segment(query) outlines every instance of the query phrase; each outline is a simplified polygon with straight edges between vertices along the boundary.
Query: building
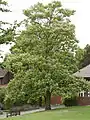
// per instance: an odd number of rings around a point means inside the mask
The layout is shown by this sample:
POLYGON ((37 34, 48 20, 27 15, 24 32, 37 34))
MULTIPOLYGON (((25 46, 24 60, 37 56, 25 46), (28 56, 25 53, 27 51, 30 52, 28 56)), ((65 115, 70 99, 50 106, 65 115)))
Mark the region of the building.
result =
POLYGON ((12 73, 4 69, 0 68, 0 86, 4 86, 8 84, 11 78, 12 80, 13 76, 12 73))
MULTIPOLYGON (((90 105, 90 91, 86 90, 88 91, 82 91, 79 93, 78 104, 81 105, 90 105)), ((87 80, 88 81, 90 81, 90 63, 89 65, 81 69, 75 73, 73 75, 77 77, 81 77, 87 80)))
MULTIPOLYGON (((10 79, 14 78, 13 77, 12 73, 4 69, 0 68, 0 89, 2 87, 6 87, 10 80, 10 79)), ((2 102, 1 104, 0 102, 0 109, 4 109, 2 102)))

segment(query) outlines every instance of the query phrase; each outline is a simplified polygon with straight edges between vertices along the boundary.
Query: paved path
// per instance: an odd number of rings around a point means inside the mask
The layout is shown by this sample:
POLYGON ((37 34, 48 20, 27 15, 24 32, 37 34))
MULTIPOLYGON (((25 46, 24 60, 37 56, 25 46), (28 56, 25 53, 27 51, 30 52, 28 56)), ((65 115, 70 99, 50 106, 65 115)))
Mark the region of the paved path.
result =
MULTIPOLYGON (((21 112, 21 115, 25 114, 38 112, 43 111, 45 111, 45 108, 41 108, 39 109, 28 111, 21 112)), ((64 108, 66 106, 62 105, 58 105, 60 106, 52 106, 52 109, 60 108, 64 108)))
MULTIPOLYGON (((32 113, 43 111, 45 111, 45 108, 42 108, 34 110, 26 111, 21 112, 21 115, 32 113)), ((66 106, 62 105, 58 105, 60 106, 52 106, 52 109, 60 108, 64 108, 66 106)), ((6 118, 6 113, 3 113, 3 115, 0 115, 0 120, 2 118, 6 118)))

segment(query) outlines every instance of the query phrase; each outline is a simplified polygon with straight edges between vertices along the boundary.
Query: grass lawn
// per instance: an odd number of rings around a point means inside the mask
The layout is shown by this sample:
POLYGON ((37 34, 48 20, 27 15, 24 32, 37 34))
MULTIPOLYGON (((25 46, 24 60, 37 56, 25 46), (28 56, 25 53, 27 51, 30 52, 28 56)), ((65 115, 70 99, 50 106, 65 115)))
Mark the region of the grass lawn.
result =
POLYGON ((68 108, 60 109, 49 111, 42 112, 34 113, 29 114, 15 117, 11 117, 3 119, 0 119, 1 120, 90 120, 90 106, 84 106, 82 107, 74 107, 68 108))

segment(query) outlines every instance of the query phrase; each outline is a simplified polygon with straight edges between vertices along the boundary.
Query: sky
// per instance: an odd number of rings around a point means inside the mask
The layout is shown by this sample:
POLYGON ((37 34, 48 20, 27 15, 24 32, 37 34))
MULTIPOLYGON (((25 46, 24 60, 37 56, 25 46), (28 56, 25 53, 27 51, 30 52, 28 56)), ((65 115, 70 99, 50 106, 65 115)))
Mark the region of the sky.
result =
MULTIPOLYGON (((76 37, 79 41, 80 42, 79 44, 81 48, 85 47, 86 44, 90 44, 90 34, 89 36, 90 32, 89 34, 90 29, 89 31, 90 25, 90 12, 89 14, 90 8, 90 1, 88 0, 60 0, 62 3, 63 7, 76 10, 76 12, 74 16, 73 15, 71 19, 73 24, 75 24, 76 28, 76 37)), ((36 4, 38 2, 43 2, 44 4, 48 4, 46 3, 50 2, 54 0, 7 0, 8 4, 9 2, 9 8, 13 11, 9 13, 0 13, 0 20, 2 20, 13 23, 14 20, 16 20, 20 21, 24 19, 25 17, 22 12, 23 9, 27 9, 28 8, 32 5, 36 4)), ((8 52, 8 50, 10 47, 10 45, 2 45, 1 47, 0 45, 0 49, 4 51, 3 52, 4 54, 8 52)))

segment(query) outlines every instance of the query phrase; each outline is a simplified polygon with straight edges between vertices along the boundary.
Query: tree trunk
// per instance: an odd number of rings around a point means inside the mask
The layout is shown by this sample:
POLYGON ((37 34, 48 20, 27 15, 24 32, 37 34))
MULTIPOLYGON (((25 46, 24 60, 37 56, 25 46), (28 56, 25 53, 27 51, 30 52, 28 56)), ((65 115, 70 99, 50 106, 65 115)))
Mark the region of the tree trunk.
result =
POLYGON ((39 107, 42 107, 42 97, 39 97, 39 107))
POLYGON ((48 91, 46 92, 45 101, 45 110, 51 110, 51 95, 50 91, 48 91))

